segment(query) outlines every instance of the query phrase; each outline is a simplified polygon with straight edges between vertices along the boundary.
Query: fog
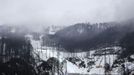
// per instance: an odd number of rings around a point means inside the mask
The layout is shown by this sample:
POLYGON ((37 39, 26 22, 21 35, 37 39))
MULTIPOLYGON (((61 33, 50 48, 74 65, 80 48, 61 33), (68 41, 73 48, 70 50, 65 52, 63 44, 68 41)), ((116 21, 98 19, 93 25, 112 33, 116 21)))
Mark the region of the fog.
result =
POLYGON ((19 25, 42 25, 46 26, 51 25, 71 25, 75 23, 86 22, 94 23, 99 22, 104 22, 119 21, 129 19, 134 17, 133 15, 134 11, 133 6, 134 8, 134 0, 0 0, 0 24, 19 25))

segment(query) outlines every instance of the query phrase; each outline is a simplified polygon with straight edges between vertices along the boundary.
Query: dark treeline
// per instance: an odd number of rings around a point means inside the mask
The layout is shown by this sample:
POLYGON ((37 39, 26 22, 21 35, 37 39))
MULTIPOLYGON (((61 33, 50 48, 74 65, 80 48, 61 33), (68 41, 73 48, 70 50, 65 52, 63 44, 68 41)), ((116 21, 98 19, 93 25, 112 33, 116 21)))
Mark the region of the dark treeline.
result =
POLYGON ((134 25, 133 21, 127 22, 128 21, 121 23, 114 22, 108 23, 93 24, 93 25, 88 23, 84 23, 76 24, 72 26, 70 26, 59 31, 54 35, 54 39, 55 37, 57 41, 58 39, 58 41, 62 46, 63 47, 69 51, 77 50, 76 52, 80 50, 82 51, 86 51, 92 49, 94 49, 102 47, 113 46, 120 45, 120 40, 124 37, 129 33, 133 32, 134 30, 134 25))
POLYGON ((124 48, 120 56, 120 58, 123 58, 131 56, 133 53, 134 55, 134 32, 130 32, 132 33, 128 33, 126 36, 122 38, 120 42, 120 46, 124 48))
POLYGON ((34 40, 38 40, 40 39, 39 36, 41 35, 36 32, 30 32, 26 31, 22 31, 26 29, 22 29, 16 28, 15 31, 12 29, 15 29, 9 26, 1 26, 0 33, 0 75, 50 75, 50 73, 52 73, 51 75, 54 75, 55 72, 57 72, 61 74, 62 75, 63 75, 61 70, 59 66, 60 66, 61 63, 60 63, 58 59, 53 57, 48 59, 47 61, 42 60, 39 58, 35 58, 33 53, 33 49, 30 39, 25 35, 30 34, 32 35, 34 40))
POLYGON ((33 49, 31 44, 30 41, 31 40, 26 39, 23 33, 22 35, 20 32, 14 33, 16 32, 10 32, 10 29, 7 28, 8 31, 6 31, 6 27, 4 31, 3 29, 3 33, 1 30, 0 49, 0 75, 16 75, 14 74, 21 75, 34 75, 36 74, 32 65, 36 63, 34 63, 34 58, 33 58, 31 53, 33 49))

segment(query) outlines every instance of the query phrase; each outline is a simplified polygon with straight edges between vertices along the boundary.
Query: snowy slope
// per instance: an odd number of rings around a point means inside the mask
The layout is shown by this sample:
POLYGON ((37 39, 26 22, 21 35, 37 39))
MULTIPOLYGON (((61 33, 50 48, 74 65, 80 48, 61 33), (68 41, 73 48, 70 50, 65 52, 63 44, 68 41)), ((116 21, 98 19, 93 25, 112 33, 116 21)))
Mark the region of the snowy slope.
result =
MULTIPOLYGON (((91 69, 90 70, 89 67, 84 68, 80 68, 78 65, 74 64, 71 62, 67 60, 67 72, 70 73, 86 74, 104 74, 104 66, 105 62, 109 63, 111 67, 113 63, 113 62, 116 58, 116 55, 109 55, 111 54, 104 56, 105 55, 98 56, 94 56, 95 50, 88 52, 73 53, 65 52, 61 52, 56 49, 57 48, 45 47, 41 47, 41 41, 36 41, 32 40, 31 42, 34 47, 33 47, 34 49, 34 53, 38 54, 39 56, 42 60, 46 60, 50 58, 50 57, 54 57, 59 59, 60 61, 61 62, 67 58, 70 57, 77 57, 81 59, 81 60, 85 62, 86 65, 90 59, 87 58, 87 54, 89 58, 93 58, 95 62, 94 66, 93 64, 91 69), (101 67, 98 67, 99 66, 101 67), (89 73, 88 71, 89 70, 89 73)), ((116 71, 111 72, 117 74, 117 71, 116 71)), ((117 70, 116 68, 115 70, 117 70)))

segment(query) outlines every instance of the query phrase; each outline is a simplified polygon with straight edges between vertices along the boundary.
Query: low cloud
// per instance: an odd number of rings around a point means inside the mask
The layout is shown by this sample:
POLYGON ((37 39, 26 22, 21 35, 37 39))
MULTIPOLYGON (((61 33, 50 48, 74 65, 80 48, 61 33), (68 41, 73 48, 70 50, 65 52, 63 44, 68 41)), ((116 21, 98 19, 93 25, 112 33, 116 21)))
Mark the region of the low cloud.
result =
POLYGON ((71 25, 75 23, 82 22, 92 22, 90 23, 98 22, 102 22, 117 21, 133 18, 134 8, 133 10, 134 4, 134 0, 0 0, 0 24, 4 24, 19 25, 58 25, 71 25))

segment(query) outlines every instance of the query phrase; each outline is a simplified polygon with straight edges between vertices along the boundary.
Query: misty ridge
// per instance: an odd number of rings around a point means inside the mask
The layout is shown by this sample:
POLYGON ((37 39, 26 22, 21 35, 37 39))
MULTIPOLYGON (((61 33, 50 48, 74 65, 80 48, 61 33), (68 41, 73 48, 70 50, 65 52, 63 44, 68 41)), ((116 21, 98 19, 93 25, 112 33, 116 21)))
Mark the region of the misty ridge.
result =
MULTIPOLYGON (((26 26, 22 26, 18 25, 14 26, 8 25, 1 25, 0 28, 0 34, 1 38, 5 38, 12 40, 16 40, 18 39, 18 44, 19 42, 20 41, 26 39, 26 35, 32 35, 34 40, 43 40, 42 45, 42 46, 59 47, 59 46, 62 48, 61 51, 74 52, 78 52, 87 51, 95 49, 107 47, 114 46, 120 46, 124 47, 124 45, 125 44, 121 42, 125 42, 128 43, 131 41, 128 41, 129 40, 129 36, 132 35, 131 38, 133 37, 134 29, 134 19, 129 19, 131 20, 128 20, 120 22, 115 22, 97 23, 92 24, 88 23, 79 23, 69 26, 53 26, 55 25, 44 27, 45 26, 40 27, 39 31, 38 31, 35 29, 30 29, 30 27, 26 26), (127 40, 127 41, 123 41, 126 40, 127 40)), ((125 46, 128 45, 129 47, 129 44, 127 44, 125 46)), ((130 40, 132 40, 131 43, 133 40, 133 39, 130 40)))

